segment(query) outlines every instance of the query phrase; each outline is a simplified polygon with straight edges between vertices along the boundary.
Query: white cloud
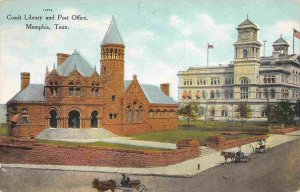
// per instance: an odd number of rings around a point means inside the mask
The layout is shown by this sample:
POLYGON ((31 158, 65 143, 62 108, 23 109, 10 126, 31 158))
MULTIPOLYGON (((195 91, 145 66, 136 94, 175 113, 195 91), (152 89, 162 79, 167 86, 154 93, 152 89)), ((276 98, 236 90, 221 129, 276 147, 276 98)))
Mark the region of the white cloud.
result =
POLYGON ((181 18, 177 15, 171 15, 169 19, 169 22, 170 26, 174 27, 180 31, 182 35, 187 36, 191 35, 192 31, 190 24, 187 23, 181 18))

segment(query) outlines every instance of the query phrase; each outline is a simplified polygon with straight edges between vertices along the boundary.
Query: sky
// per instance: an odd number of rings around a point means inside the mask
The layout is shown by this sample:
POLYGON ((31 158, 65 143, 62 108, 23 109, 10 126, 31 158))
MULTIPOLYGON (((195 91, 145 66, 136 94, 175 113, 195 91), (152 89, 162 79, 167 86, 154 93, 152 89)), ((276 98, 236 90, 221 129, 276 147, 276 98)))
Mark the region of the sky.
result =
MULTIPOLYGON (((48 0, 13 0, 7 1, 0 1, 0 103, 5 103, 20 90, 20 72, 31 72, 31 83, 44 84, 46 65, 51 71, 56 61, 56 53, 73 53, 75 49, 85 58, 92 67, 96 66, 98 73, 100 69, 100 45, 113 15, 125 44, 125 79, 131 79, 135 73, 140 83, 154 84, 158 86, 162 83, 171 83, 171 96, 177 101, 178 71, 186 70, 192 66, 206 66, 207 56, 207 43, 213 44, 214 49, 210 49, 209 66, 225 65, 233 60, 233 44, 237 39, 237 26, 244 21, 247 17, 259 27, 259 41, 266 41, 265 55, 269 57, 272 53, 272 43, 282 35, 290 44, 289 53, 292 55, 293 27, 300 31, 300 0, 287 0, 283 1, 271 0, 218 0, 205 1, 201 0, 188 0, 184 1, 176 0, 112 0, 108 1, 98 0, 85 1, 81 0, 48 0), (26 29, 26 24, 50 26, 50 30, 26 29), (24 20, 24 15, 42 16, 44 20, 24 20), (85 16, 88 20, 72 20, 71 15, 85 16), (56 20, 59 14, 65 16, 69 16, 69 20, 56 20), (68 29, 55 29, 54 24, 68 27, 68 29), (20 15, 22 20, 8 20, 11 16, 16 17, 20 15), (55 20, 45 20, 44 17, 55 15, 55 20), (50 9, 53 11, 46 11, 42 9, 50 9)), ((300 55, 300 40, 295 38, 295 53, 300 55)))

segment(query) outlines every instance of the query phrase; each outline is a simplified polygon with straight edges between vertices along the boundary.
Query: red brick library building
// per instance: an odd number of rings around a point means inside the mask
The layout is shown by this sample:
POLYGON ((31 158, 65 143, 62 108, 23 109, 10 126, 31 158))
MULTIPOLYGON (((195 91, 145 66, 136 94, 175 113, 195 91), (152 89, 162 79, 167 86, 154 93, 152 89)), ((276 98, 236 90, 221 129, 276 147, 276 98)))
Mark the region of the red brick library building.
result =
POLYGON ((160 88, 156 86, 148 84, 140 84, 136 76, 131 80, 124 80, 124 64, 125 46, 119 32, 119 31, 113 18, 101 44, 101 72, 99 75, 96 70, 88 64, 85 60, 76 50, 71 55, 63 53, 57 53, 57 67, 50 71, 46 70, 45 79, 44 84, 30 84, 30 73, 26 72, 21 73, 21 90, 11 99, 7 103, 7 114, 8 128, 11 135, 27 137, 36 135, 46 128, 104 128, 118 135, 127 135, 166 130, 176 129, 178 124, 176 112, 178 105, 173 99, 169 97, 169 84, 161 84, 160 88))

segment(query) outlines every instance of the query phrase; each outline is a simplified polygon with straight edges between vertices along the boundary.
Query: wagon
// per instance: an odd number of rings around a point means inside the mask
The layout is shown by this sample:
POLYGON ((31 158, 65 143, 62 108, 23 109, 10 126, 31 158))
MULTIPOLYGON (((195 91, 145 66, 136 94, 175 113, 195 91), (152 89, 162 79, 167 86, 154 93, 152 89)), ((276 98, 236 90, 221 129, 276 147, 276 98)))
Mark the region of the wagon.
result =
POLYGON ((244 155, 246 154, 242 153, 244 152, 239 151, 235 154, 235 158, 234 162, 237 163, 241 163, 245 162, 248 163, 249 161, 249 157, 244 155))
POLYGON ((145 186, 139 181, 141 180, 133 180, 128 182, 124 182, 124 180, 121 181, 121 185, 117 185, 115 180, 110 179, 112 180, 103 181, 99 181, 98 177, 97 179, 96 177, 92 183, 93 187, 93 188, 97 189, 100 192, 105 191, 109 191, 109 190, 113 192, 121 191, 126 192, 146 192, 147 190, 145 186))

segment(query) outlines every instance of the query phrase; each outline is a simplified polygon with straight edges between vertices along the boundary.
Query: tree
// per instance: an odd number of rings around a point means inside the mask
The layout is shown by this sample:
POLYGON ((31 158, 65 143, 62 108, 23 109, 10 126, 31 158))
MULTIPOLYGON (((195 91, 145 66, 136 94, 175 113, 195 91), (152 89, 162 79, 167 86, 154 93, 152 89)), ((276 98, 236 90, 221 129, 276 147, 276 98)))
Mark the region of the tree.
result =
POLYGON ((277 108, 276 105, 272 104, 268 103, 270 104, 267 104, 267 106, 265 110, 266 110, 266 116, 268 121, 268 125, 269 127, 269 123, 273 123, 277 121, 277 115, 276 117, 277 112, 277 108))
POLYGON ((299 98, 294 106, 295 114, 297 117, 300 117, 300 101, 299 98))
POLYGON ((245 118, 249 118, 251 115, 251 111, 252 111, 250 106, 245 102, 239 102, 237 105, 237 109, 236 107, 235 112, 239 113, 238 114, 238 118, 239 116, 242 120, 242 125, 243 127, 244 119, 245 118))
POLYGON ((287 101, 282 101, 276 105, 276 120, 284 126, 288 123, 286 122, 292 122, 294 119, 295 113, 294 109, 291 104, 287 101))
POLYGON ((178 113, 180 115, 184 116, 188 121, 188 125, 189 127, 189 123, 190 119, 193 119, 198 115, 199 109, 197 105, 197 104, 191 102, 186 105, 183 105, 179 108, 178 113))

